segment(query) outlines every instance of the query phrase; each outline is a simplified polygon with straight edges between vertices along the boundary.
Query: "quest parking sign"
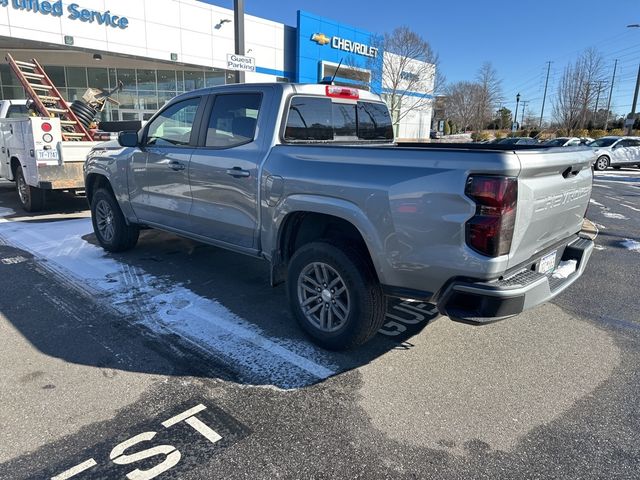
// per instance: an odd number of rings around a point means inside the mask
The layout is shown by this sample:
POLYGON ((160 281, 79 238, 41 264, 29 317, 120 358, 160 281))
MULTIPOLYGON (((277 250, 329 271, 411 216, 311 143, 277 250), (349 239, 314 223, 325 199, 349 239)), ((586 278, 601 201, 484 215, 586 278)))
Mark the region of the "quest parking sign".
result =
POLYGON ((256 66, 255 62, 255 58, 236 54, 227 54, 227 69, 230 70, 236 71, 255 72, 256 66))

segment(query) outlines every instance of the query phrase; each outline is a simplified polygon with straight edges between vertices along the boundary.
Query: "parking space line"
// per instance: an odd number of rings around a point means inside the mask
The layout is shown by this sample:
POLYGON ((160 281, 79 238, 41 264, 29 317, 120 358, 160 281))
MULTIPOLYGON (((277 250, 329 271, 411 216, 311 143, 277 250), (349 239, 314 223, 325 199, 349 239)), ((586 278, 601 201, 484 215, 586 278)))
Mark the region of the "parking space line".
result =
POLYGON ((63 472, 62 473, 51 478, 51 480, 66 480, 71 478, 76 475, 93 467, 97 465, 97 462, 92 458, 63 472))
POLYGON ((202 403, 196 406, 161 423, 163 427, 168 428, 189 418, 206 409, 206 407, 202 403))

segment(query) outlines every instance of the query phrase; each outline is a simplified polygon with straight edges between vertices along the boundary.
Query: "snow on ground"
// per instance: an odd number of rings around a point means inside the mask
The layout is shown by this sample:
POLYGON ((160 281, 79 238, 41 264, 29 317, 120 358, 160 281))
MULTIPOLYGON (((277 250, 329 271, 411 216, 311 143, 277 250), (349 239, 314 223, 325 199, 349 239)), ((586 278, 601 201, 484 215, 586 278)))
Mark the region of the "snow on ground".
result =
POLYGON ((0 207, 0 221, 2 221, 4 217, 15 214, 15 211, 11 209, 4 207, 0 207))
POLYGON ((629 218, 621 214, 610 212, 606 212, 606 211, 602 214, 606 217, 612 219, 624 220, 628 220, 629 218))
POLYGON ((597 206, 604 207, 604 205, 600 203, 593 199, 590 199, 590 203, 597 206))
POLYGON ((125 316, 159 334, 174 333, 206 354, 228 365, 234 371, 239 373, 241 381, 263 385, 271 385, 286 389, 301 387, 319 381, 336 373, 337 368, 328 361, 325 353, 306 342, 269 337, 255 325, 235 315, 216 300, 201 297, 181 285, 168 282, 147 273, 141 269, 118 261, 82 238, 92 232, 91 219, 81 219, 35 224, 8 221, 0 218, 0 238, 7 243, 30 252, 41 259, 45 260, 44 264, 74 286, 96 296, 125 316))
POLYGON ((629 239, 625 239, 622 243, 622 246, 627 249, 632 251, 639 252, 640 252, 640 242, 633 240, 629 239))

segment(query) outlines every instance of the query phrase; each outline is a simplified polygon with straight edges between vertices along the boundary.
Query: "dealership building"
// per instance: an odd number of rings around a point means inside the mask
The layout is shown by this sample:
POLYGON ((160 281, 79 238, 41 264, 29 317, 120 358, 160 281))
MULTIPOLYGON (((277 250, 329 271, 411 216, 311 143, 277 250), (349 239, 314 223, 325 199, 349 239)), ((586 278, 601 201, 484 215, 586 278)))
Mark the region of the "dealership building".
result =
MULTIPOLYGON (((236 82, 236 70, 244 70, 246 82, 317 82, 323 78, 336 74, 335 83, 369 89, 384 96, 390 94, 389 83, 382 73, 382 64, 394 55, 384 51, 376 34, 304 11, 298 11, 296 27, 245 14, 245 56, 234 56, 234 11, 196 0, 83 0, 79 3, 57 0, 0 0, 0 54, 11 53, 18 61, 36 58, 68 101, 80 98, 88 87, 112 89, 121 81, 125 88, 115 96, 119 106, 109 105, 103 115, 106 120, 146 120, 160 107, 176 94, 199 88, 236 82)), ((434 82, 432 78, 421 84, 420 91, 401 91, 402 85, 395 84, 394 90, 400 93, 408 112, 395 112, 400 120, 396 133, 399 138, 428 138, 432 113, 431 102, 434 82)), ((24 91, 6 64, 0 64, 0 99, 24 98, 24 91)))

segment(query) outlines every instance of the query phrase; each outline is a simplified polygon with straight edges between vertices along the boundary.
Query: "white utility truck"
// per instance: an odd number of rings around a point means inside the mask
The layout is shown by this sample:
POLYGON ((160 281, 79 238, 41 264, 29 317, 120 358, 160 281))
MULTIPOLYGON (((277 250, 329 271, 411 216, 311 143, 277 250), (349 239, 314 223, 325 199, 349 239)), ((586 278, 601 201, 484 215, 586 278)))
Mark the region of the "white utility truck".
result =
POLYGON ((45 204, 47 190, 63 190, 74 192, 84 190, 83 165, 86 156, 97 143, 91 128, 97 115, 108 101, 117 104, 110 96, 122 88, 121 82, 114 90, 107 92, 97 89, 88 89, 81 100, 75 100, 70 103, 65 100, 37 60, 17 61, 8 53, 6 60, 25 91, 26 100, 7 100, 0 102, 0 176, 15 182, 20 203, 27 212, 41 211, 45 204))
POLYGON ((86 156, 98 142, 90 141, 63 141, 60 119, 55 117, 48 118, 28 116, 25 100, 0 101, 0 114, 4 114, 0 121, 0 176, 16 183, 16 187, 20 203, 27 212, 39 211, 44 207, 47 190, 65 190, 73 192, 84 190, 84 184, 82 167, 86 156))

